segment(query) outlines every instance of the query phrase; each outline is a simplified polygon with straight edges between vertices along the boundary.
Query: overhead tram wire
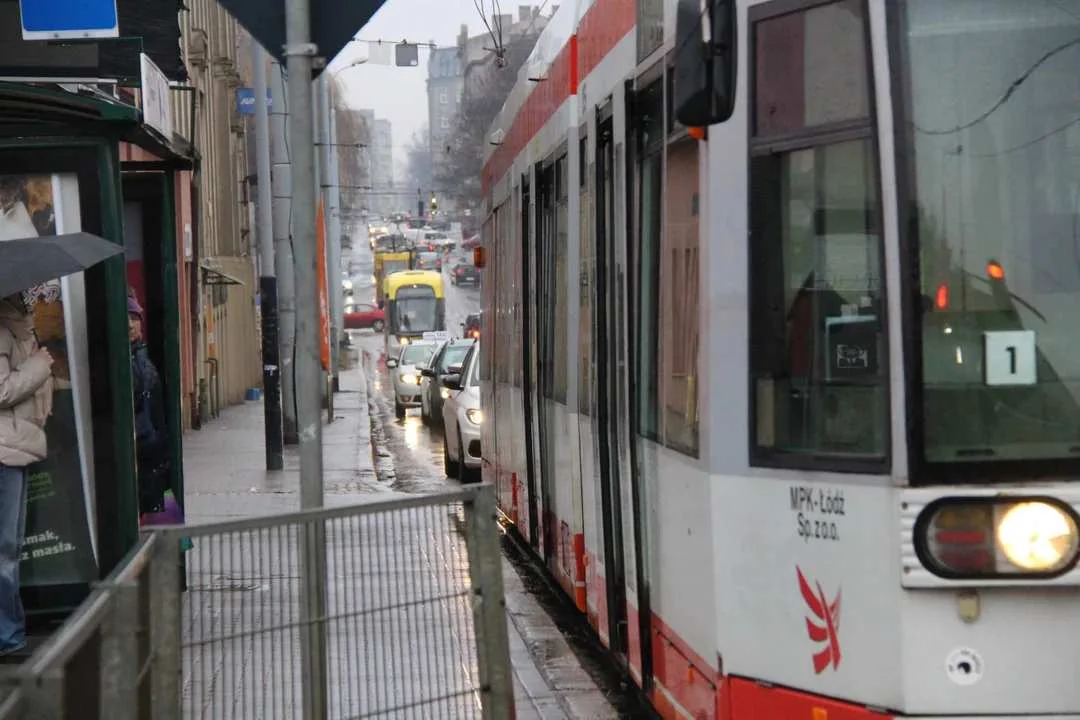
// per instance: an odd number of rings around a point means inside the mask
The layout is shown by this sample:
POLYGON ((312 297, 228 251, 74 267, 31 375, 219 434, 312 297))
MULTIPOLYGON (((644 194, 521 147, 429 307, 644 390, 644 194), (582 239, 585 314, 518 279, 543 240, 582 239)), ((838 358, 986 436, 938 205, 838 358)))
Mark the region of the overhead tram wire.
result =
POLYGON ((920 127, 917 123, 911 122, 914 129, 923 135, 938 136, 951 135, 971 128, 983 122, 1015 96, 1016 91, 1043 65, 1055 56, 1075 46, 1080 46, 1080 37, 1077 37, 1047 52, 1012 82, 1001 97, 988 109, 970 121, 945 129, 928 129, 920 127))

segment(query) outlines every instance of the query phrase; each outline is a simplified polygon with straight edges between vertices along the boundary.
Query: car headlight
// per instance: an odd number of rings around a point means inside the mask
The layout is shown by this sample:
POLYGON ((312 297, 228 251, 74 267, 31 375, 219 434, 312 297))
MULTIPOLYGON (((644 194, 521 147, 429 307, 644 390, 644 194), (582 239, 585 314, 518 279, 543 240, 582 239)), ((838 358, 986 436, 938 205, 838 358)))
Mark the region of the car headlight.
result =
POLYGON ((444 388, 440 388, 440 394, 441 398, 445 400, 449 398, 451 393, 448 388, 442 387, 444 388))
POLYGON ((933 502, 924 509, 915 526, 916 549, 924 566, 938 576, 957 579, 983 578, 992 579, 1060 575, 1074 566, 1080 553, 1080 521, 1072 508, 1059 500, 1042 497, 1016 498, 986 497, 982 498, 947 498, 933 502))
POLYGON ((345 289, 353 289, 353 283, 352 281, 347 279, 348 280, 344 280, 342 284, 345 289))
POLYGON ((414 373, 400 373, 399 378, 404 384, 409 384, 420 385, 420 376, 414 373))
POLYGON ((470 409, 466 411, 466 416, 469 421, 470 422, 476 425, 482 424, 483 420, 483 414, 482 410, 478 409, 470 409))
POLYGON ((399 342, 401 345, 405 345, 409 344, 409 338, 407 337, 401 337, 400 339, 399 337, 399 342))

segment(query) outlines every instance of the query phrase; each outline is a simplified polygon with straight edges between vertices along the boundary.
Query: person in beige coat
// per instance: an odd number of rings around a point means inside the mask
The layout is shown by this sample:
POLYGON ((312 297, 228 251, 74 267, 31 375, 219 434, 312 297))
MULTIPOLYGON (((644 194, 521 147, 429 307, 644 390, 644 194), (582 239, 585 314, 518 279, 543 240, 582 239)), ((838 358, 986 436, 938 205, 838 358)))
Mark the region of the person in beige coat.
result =
POLYGON ((47 457, 47 445, 44 425, 52 409, 52 356, 38 345, 31 318, 21 294, 0 298, 0 657, 17 655, 26 649, 25 617, 20 597, 19 562, 25 531, 28 476, 26 467, 47 457))

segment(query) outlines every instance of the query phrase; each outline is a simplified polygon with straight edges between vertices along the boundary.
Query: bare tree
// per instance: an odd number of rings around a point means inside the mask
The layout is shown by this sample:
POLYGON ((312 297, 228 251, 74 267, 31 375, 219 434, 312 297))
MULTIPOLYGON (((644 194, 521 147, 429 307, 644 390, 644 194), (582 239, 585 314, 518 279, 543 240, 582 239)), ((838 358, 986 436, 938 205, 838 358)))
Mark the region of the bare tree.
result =
POLYGON ((491 54, 471 66, 466 77, 466 88, 455 123, 455 130, 446 146, 432 150, 442 153, 442 162, 437 164, 435 183, 440 188, 453 188, 461 206, 478 205, 481 193, 480 179, 491 126, 513 88, 520 69, 535 45, 537 38, 536 33, 515 38, 504 46, 501 58, 491 54))
POLYGON ((433 168, 432 155, 428 143, 428 127, 425 125, 413 133, 413 134, 405 149, 406 155, 406 169, 405 176, 408 188, 431 188, 433 184, 433 168))
POLYGON ((360 210, 363 191, 354 188, 370 184, 370 148, 374 129, 369 126, 362 114, 344 103, 341 86, 336 84, 333 95, 336 117, 339 166, 339 176, 342 187, 340 190, 343 210, 360 210))

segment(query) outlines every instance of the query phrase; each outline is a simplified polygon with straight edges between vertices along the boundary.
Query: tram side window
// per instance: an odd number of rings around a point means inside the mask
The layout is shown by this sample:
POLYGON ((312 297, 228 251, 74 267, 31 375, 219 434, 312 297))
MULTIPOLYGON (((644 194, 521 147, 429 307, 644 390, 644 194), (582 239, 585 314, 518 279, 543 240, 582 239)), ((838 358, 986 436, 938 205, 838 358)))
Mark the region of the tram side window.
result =
POLYGON ((662 329, 664 356, 663 372, 664 424, 665 446, 696 456, 699 446, 698 423, 699 419, 697 369, 700 319, 699 306, 699 196, 698 143, 694 140, 682 140, 667 146, 667 157, 663 249, 661 267, 663 294, 662 329))
POLYGON ((578 387, 578 411, 585 416, 591 415, 592 380, 591 373, 591 365, 593 322, 592 302, 594 292, 595 272, 594 268, 595 244, 592 222, 594 201, 591 189, 596 166, 586 162, 587 145, 584 139, 581 146, 583 169, 582 173, 580 215, 579 223, 580 229, 579 327, 578 332, 579 342, 578 365, 579 370, 578 387))
POLYGON ((878 172, 873 134, 863 1, 847 0, 768 18, 769 4, 752 15, 755 65, 755 123, 751 145, 750 244, 751 275, 750 314, 753 433, 752 459, 757 464, 813 465, 847 470, 852 462, 884 459, 888 445, 888 388, 878 172))
POLYGON ((554 350, 554 400, 565 403, 567 399, 567 337, 568 309, 567 305, 568 287, 567 281, 568 221, 568 156, 564 154, 555 164, 555 177, 556 189, 554 253, 555 267, 553 346, 554 350))
POLYGON ((637 329, 635 340, 636 367, 638 376, 632 386, 637 395, 638 415, 638 434, 647 439, 662 441, 660 386, 660 280, 663 186, 663 98, 661 80, 639 92, 638 109, 639 118, 637 143, 639 150, 637 199, 638 211, 638 241, 636 301, 637 329))

